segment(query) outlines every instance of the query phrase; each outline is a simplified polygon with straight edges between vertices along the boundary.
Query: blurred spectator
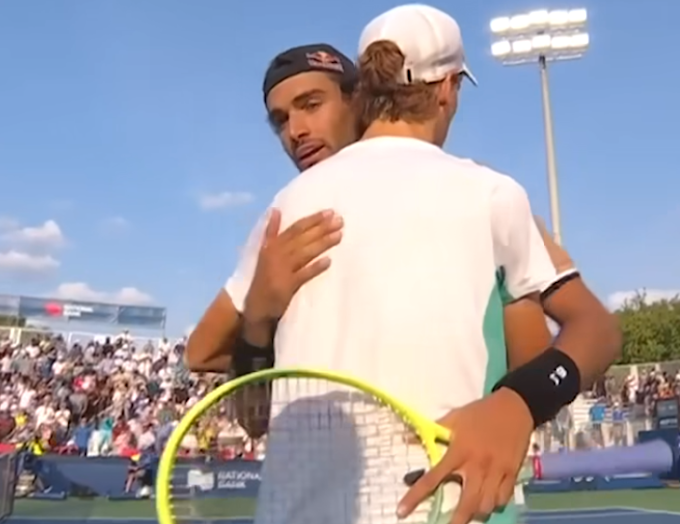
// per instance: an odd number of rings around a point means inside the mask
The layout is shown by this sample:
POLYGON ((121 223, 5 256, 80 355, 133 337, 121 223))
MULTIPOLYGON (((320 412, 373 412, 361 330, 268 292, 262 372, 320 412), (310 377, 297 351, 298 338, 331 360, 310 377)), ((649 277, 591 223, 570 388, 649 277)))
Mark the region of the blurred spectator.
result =
POLYGON ((612 410, 612 436, 613 444, 617 446, 627 445, 627 437, 625 425, 625 413, 620 398, 615 398, 612 410))
POLYGON ((606 405, 604 399, 599 399, 590 407, 591 438, 597 447, 604 447, 604 435, 602 426, 605 420, 606 410, 606 405))
MULTIPOLYGON (((115 337, 96 337, 92 341, 69 344, 60 336, 33 337, 22 345, 0 339, 0 445, 28 446, 42 453, 66 453, 92 457, 114 455, 129 457, 159 453, 181 416, 208 391, 223 381, 224 377, 188 373, 181 362, 186 341, 182 339, 173 344, 168 339, 138 344, 128 330, 115 337)), ((206 453, 230 457, 242 456, 252 458, 263 455, 262 442, 250 442, 243 431, 232 421, 230 405, 223 405, 205 417, 183 443, 184 452, 191 455, 206 453)))

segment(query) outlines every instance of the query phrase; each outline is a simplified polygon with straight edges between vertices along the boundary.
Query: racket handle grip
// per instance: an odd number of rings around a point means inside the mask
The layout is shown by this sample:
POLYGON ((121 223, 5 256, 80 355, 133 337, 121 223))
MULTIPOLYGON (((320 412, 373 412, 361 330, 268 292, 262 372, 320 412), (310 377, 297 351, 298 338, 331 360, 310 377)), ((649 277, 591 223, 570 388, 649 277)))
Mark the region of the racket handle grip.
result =
MULTIPOLYGON (((422 477, 425 473, 425 469, 418 469, 420 470, 415 470, 408 473, 404 476, 403 481, 406 486, 411 487, 417 483, 422 477)), ((461 475, 455 473, 451 473, 444 478, 443 483, 454 483, 458 484, 462 486, 463 482, 461 475)))

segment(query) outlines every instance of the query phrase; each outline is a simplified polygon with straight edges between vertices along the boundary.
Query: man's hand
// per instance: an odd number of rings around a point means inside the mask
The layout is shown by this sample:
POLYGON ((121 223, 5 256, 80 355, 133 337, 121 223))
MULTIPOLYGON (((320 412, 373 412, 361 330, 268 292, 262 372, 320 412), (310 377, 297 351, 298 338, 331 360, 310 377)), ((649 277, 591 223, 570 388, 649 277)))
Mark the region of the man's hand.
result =
POLYGON ((331 262, 329 257, 319 257, 342 240, 343 220, 331 210, 322 211, 301 219, 279 234, 281 223, 281 212, 273 208, 266 228, 251 286, 245 301, 244 314, 246 337, 251 343, 264 346, 271 341, 263 336, 258 336, 258 327, 264 328, 264 332, 270 331, 275 322, 283 316, 293 296, 302 285, 324 272, 330 267, 331 262))
POLYGON ((398 508, 398 517, 403 518, 409 514, 453 473, 462 476, 463 484, 460 500, 452 515, 451 524, 467 524, 475 518, 483 520, 496 509, 505 506, 511 499, 518 474, 525 459, 533 429, 533 419, 522 399, 511 390, 503 388, 482 399, 455 410, 438 422, 452 431, 453 439, 442 460, 418 480, 401 501, 398 508))

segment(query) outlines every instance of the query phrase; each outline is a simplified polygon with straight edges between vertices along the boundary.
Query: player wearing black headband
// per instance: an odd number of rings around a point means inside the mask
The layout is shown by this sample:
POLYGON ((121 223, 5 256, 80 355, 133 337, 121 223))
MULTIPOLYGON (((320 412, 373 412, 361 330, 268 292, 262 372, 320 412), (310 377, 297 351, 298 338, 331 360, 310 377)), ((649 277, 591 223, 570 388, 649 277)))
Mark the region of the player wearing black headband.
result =
POLYGON ((304 170, 335 153, 358 138, 355 118, 350 106, 356 79, 355 67, 351 60, 331 46, 324 44, 314 44, 290 49, 276 56, 266 72, 263 87, 264 100, 272 128, 278 135, 287 153, 300 170, 304 170))
MULTIPOLYGON (((283 232, 279 231, 280 215, 273 209, 266 227, 255 276, 247 298, 243 303, 233 303, 233 294, 226 288, 220 290, 190 336, 184 360, 192 370, 220 372, 236 366, 238 372, 246 371, 254 362, 241 363, 232 361, 234 342, 243 342, 244 336, 251 345, 266 347, 270 344, 275 320, 282 316, 296 290, 329 267, 331 261, 321 255, 341 240, 342 220, 329 210, 302 219, 283 232)), ((286 152, 301 171, 329 157, 356 140, 360 135, 351 106, 352 96, 356 81, 356 70, 352 61, 332 46, 321 43, 292 48, 281 53, 272 60, 265 74, 262 89, 264 102, 272 129, 279 137, 286 152)), ((254 364, 260 367, 271 365, 271 356, 265 351, 254 364)))

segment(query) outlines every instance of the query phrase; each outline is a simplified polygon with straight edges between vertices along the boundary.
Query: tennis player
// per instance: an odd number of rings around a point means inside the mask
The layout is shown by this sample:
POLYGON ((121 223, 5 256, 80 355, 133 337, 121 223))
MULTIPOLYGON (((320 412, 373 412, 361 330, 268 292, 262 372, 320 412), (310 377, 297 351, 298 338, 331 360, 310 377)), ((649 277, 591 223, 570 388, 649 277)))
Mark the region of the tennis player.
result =
MULTIPOLYGON (((550 263, 532 219, 524 193, 513 181, 484 167, 447 155, 440 150, 457 106, 461 78, 470 75, 463 63, 459 31, 454 21, 439 11, 422 6, 407 6, 388 12, 368 26, 364 33, 358 98, 360 114, 367 129, 364 139, 304 173, 276 196, 269 230, 264 218, 253 233, 238 269, 227 285, 230 306, 243 311, 253 279, 263 237, 276 240, 281 217, 284 225, 321 208, 333 209, 344 217, 343 240, 331 253, 334 269, 299 289, 278 329, 277 364, 327 367, 357 375, 403 398, 413 399, 420 409, 456 424, 457 442, 440 466, 424 477, 406 497, 400 510, 405 514, 452 470, 463 472, 466 486, 453 518, 457 524, 488 513, 507 502, 533 426, 548 418, 616 358, 620 337, 611 317, 573 272, 558 276, 550 263), (505 376, 500 283, 517 298, 534 304, 541 289, 545 308, 563 327, 555 346, 505 376), (478 401, 495 383, 499 386, 494 394, 478 401), (414 20, 426 27, 413 31, 414 20), (413 380, 405 382, 400 374, 406 372, 413 380), (494 439, 499 433, 507 437, 502 443, 494 439)), ((327 143, 316 149, 291 142, 301 168, 309 167, 326 157, 327 143)), ((319 92, 290 106, 298 114, 320 112, 329 101, 319 92)), ((279 130, 283 139, 292 125, 290 115, 284 115, 279 130)), ((317 62, 334 63, 333 57, 320 56, 317 62)), ((508 518, 509 513, 496 513, 493 518, 508 518)))
MULTIPOLYGON (((231 356, 235 345, 243 344, 272 350, 275 323, 284 313, 295 292, 304 284, 329 268, 330 258, 320 256, 341 241, 342 218, 330 210, 300 219, 284 232, 280 232, 280 212, 272 209, 261 242, 257 265, 247 299, 237 309, 227 288, 221 289, 207 310, 189 339, 186 354, 188 366, 195 371, 222 372, 233 365, 231 356)), ((333 155, 360 137, 361 127, 351 103, 357 80, 356 66, 349 58, 332 46, 321 43, 290 48, 276 56, 268 66, 263 84, 263 94, 270 124, 292 161, 302 171, 333 155)), ((531 300, 518 299, 505 304, 504 314, 505 336, 509 365, 512 369, 532 359, 548 346, 553 337, 546 325, 542 306, 531 300)), ((553 241, 541 220, 539 224, 548 250, 559 272, 573 269, 574 265, 567 253, 553 241)))
MULTIPOLYGON (((479 516, 512 521, 509 503, 517 473, 526 452, 532 430, 553 416, 614 360, 620 348, 620 335, 612 317, 573 271, 557 275, 534 221, 524 190, 513 179, 469 161, 441 151, 456 110, 462 80, 473 77, 466 67, 459 26, 445 13, 423 5, 396 7, 372 21, 361 35, 356 111, 366 131, 361 139, 307 170, 276 195, 271 207, 280 211, 283 227, 320 209, 333 209, 343 217, 343 240, 328 252, 333 267, 298 290, 277 326, 276 365, 284 367, 319 367, 352 374, 402 398, 433 418, 442 418, 456 431, 456 438, 442 462, 425 475, 405 496, 397 512, 404 518, 452 472, 461 473, 465 484, 452 516, 453 524, 464 524, 479 516), (502 295, 538 302, 562 327, 556 342, 530 361, 507 373, 503 330, 502 295)), ((251 286, 266 225, 266 218, 255 228, 227 288, 236 308, 242 309, 251 286)), ((277 515, 280 521, 305 521, 303 501, 295 501, 295 516, 277 515)), ((305 168, 308 156, 321 154, 309 144, 297 156, 305 168)), ((294 125, 284 117, 281 127, 294 125)), ((315 485, 316 497, 325 486, 315 485)), ((326 55, 320 61, 333 63, 326 55)))

